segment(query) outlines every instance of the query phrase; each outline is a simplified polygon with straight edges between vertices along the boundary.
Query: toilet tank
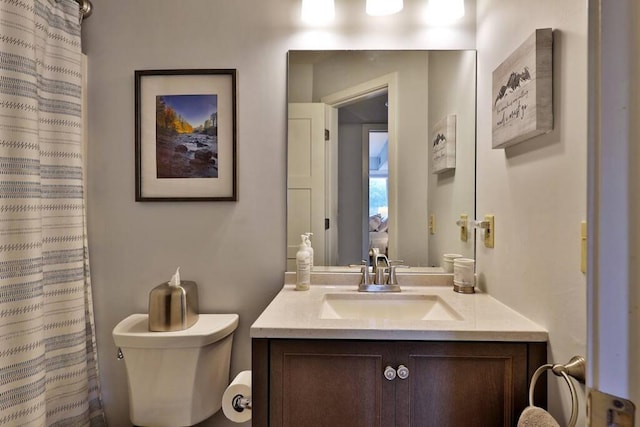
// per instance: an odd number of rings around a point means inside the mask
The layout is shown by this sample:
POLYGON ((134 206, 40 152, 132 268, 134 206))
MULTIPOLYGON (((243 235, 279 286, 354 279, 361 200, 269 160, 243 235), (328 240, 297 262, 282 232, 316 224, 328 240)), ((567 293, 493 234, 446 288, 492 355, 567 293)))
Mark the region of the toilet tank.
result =
POLYGON ((122 350, 127 374, 131 423, 138 426, 172 427, 193 425, 211 416, 221 408, 222 396, 229 382, 229 372, 233 333, 237 327, 239 316, 235 314, 201 314, 195 324, 188 329, 172 332, 149 332, 148 327, 148 314, 134 314, 121 321, 113 330, 114 343, 122 350))

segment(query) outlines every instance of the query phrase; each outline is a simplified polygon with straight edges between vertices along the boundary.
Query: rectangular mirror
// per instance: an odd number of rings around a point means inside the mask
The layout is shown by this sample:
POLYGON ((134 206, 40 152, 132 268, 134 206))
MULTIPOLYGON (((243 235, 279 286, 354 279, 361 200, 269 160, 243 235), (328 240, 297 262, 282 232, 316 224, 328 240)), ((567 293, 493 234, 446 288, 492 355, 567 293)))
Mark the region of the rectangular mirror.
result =
POLYGON ((465 214, 470 221, 475 218, 476 51, 470 50, 448 51, 382 51, 290 51, 288 55, 288 162, 287 185, 287 271, 295 271, 295 255, 303 233, 313 232, 314 267, 355 265, 368 258, 369 249, 376 246, 392 260, 402 260, 411 267, 439 267, 444 253, 455 253, 474 258, 474 232, 470 228, 466 242, 457 221, 465 214))

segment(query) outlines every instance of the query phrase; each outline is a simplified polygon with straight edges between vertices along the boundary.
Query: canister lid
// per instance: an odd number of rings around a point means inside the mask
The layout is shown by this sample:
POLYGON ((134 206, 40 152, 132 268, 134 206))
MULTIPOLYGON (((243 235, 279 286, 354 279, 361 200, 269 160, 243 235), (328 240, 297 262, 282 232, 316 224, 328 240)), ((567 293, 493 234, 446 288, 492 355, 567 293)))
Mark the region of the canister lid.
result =
POLYGON ((232 333, 237 327, 239 318, 238 314, 200 314, 196 323, 192 326, 184 330, 168 332, 150 332, 148 326, 148 314, 133 314, 119 322, 113 330, 113 337, 116 345, 121 347, 138 348, 178 348, 201 347, 218 341, 232 333))

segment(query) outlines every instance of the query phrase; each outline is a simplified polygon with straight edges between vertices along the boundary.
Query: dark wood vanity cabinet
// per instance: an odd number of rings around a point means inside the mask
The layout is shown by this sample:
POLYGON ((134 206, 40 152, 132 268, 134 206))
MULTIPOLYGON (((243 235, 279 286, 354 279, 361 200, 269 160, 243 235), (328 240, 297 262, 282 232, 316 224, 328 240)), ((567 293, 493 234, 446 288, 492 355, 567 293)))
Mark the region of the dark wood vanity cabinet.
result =
MULTIPOLYGON (((295 339, 253 339, 253 419, 252 426, 293 427, 402 427, 406 426, 435 427, 484 427, 515 426, 519 415, 528 404, 528 383, 535 369, 546 362, 546 343, 498 342, 428 342, 295 339), (397 375, 401 365, 408 369, 408 375, 404 380, 397 375), (387 367, 397 376, 391 380, 384 378, 387 367)), ((540 406, 546 402, 546 383, 541 380, 536 389, 536 404, 540 406)))

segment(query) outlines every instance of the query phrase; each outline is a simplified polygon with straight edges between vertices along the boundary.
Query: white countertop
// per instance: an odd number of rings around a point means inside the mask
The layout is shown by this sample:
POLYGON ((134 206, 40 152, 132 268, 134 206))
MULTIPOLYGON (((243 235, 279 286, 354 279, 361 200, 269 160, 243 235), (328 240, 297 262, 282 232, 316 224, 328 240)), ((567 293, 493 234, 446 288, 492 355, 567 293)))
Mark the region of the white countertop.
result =
MULTIPOLYGON (((251 338, 324 339, 414 340, 431 341, 472 341, 547 342, 548 334, 546 330, 489 295, 484 293, 462 294, 454 292, 451 286, 433 285, 402 286, 402 295, 420 294, 437 296, 461 316, 462 320, 402 320, 380 319, 331 319, 321 318, 320 314, 325 294, 349 293, 358 294, 357 287, 352 284, 350 278, 347 284, 318 284, 317 276, 308 291, 296 291, 294 285, 287 283, 250 328, 251 338)), ((401 286, 403 281, 399 278, 401 286)))

